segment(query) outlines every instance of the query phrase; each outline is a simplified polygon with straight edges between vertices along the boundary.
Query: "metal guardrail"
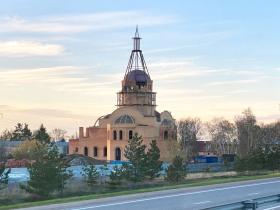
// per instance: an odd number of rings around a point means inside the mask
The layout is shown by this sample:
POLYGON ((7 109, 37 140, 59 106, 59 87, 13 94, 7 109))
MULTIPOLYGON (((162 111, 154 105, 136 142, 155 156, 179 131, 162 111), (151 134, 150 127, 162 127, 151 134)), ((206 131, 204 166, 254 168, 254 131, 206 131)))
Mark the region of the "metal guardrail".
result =
POLYGON ((212 208, 206 208, 202 210, 255 210, 261 207, 265 207, 265 206, 273 204, 280 203, 280 194, 276 194, 278 195, 274 195, 263 197, 250 200, 246 200, 244 201, 227 204, 218 206, 210 207, 212 208))

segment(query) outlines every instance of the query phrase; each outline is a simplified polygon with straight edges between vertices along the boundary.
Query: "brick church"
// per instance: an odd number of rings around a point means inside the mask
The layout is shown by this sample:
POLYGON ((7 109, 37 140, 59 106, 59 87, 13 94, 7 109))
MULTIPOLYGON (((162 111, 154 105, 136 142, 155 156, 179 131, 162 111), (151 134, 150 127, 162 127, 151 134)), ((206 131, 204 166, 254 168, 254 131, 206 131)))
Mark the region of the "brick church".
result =
POLYGON ((81 154, 92 157, 96 159, 109 161, 116 160, 126 160, 124 156, 124 149, 130 139, 137 133, 143 138, 143 143, 147 145, 153 140, 156 140, 161 153, 161 159, 166 160, 168 155, 170 142, 176 140, 176 130, 175 121, 170 112, 166 111, 160 112, 156 111, 156 92, 153 91, 153 81, 150 76, 144 57, 140 48, 140 39, 137 28, 133 40, 133 47, 124 77, 121 83, 121 89, 117 94, 117 109, 111 113, 100 117, 93 126, 85 128, 80 127, 78 139, 71 139, 69 142, 69 154, 81 154))

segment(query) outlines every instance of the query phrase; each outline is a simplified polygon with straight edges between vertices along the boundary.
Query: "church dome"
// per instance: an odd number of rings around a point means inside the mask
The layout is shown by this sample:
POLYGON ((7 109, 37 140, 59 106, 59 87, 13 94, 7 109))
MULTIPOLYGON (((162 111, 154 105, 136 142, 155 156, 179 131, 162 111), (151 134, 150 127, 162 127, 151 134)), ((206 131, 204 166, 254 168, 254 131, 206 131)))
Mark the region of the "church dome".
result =
POLYGON ((137 84, 145 84, 150 81, 151 81, 150 77, 149 76, 145 71, 139 70, 133 70, 129 72, 128 72, 126 76, 125 75, 125 80, 131 82, 135 82, 137 84))

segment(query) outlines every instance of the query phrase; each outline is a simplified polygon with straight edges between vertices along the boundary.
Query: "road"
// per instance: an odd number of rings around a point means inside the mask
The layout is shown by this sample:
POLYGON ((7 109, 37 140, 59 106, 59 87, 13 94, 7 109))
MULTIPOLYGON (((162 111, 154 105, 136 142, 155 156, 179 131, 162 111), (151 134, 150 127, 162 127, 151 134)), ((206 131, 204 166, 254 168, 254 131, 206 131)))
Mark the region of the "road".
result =
MULTIPOLYGON (((207 208, 219 205, 247 200, 276 194, 280 194, 280 178, 274 178, 272 179, 266 179, 251 181, 246 181, 235 183, 231 183, 199 187, 188 188, 168 190, 153 192, 130 195, 121 196, 91 200, 74 202, 61 204, 55 204, 47 206, 34 207, 30 208, 25 208, 25 210, 44 210, 48 209, 71 210, 88 210, 92 209, 105 210, 124 210, 128 209, 139 210, 185 210, 189 209, 191 210, 207 208)), ((280 205, 266 207, 267 210, 280 209, 280 205)))

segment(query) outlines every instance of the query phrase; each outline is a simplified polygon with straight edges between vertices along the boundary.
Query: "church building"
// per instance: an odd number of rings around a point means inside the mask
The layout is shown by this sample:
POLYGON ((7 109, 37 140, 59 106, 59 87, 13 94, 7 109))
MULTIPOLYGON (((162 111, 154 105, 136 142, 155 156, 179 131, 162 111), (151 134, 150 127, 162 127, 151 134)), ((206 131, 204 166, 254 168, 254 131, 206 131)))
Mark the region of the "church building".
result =
POLYGON ((133 49, 131 53, 124 77, 121 83, 121 89, 117 94, 117 109, 109 114, 99 117, 93 126, 85 128, 81 127, 79 129, 78 139, 71 139, 69 142, 69 154, 81 154, 101 160, 114 161, 127 160, 124 156, 124 149, 128 142, 136 133, 143 138, 143 143, 148 146, 152 140, 156 140, 161 153, 161 159, 166 160, 168 155, 170 142, 176 140, 176 130, 175 121, 169 111, 160 112, 156 111, 156 92, 153 91, 153 81, 150 76, 144 57, 140 48, 140 39, 137 27, 133 41, 133 49))

